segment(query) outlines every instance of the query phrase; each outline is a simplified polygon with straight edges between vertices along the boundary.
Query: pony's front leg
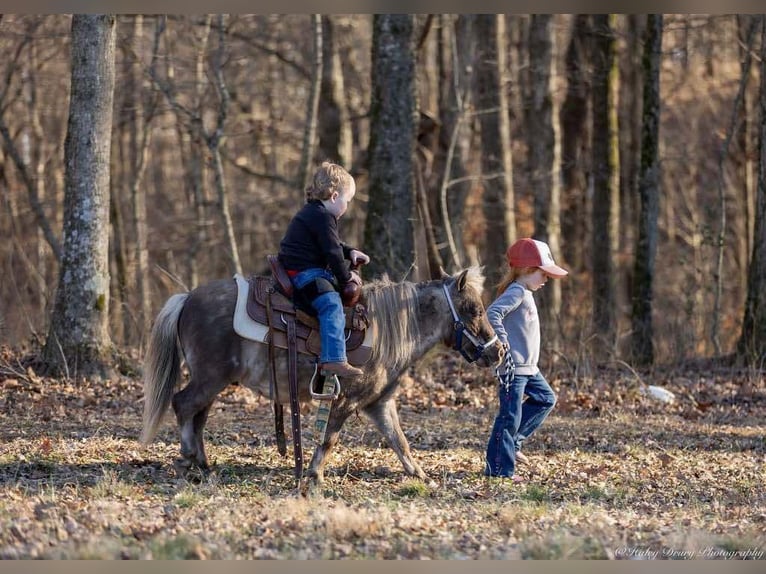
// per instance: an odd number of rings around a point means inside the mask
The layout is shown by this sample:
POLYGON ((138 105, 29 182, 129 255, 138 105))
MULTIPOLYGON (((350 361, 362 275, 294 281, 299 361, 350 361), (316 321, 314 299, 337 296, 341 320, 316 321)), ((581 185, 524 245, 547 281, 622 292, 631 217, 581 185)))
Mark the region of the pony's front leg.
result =
POLYGON ((396 405, 392 397, 385 400, 376 402, 364 408, 363 412, 372 420, 379 432, 383 435, 402 463, 406 473, 422 479, 426 479, 426 474, 412 456, 409 444, 401 428, 396 405))

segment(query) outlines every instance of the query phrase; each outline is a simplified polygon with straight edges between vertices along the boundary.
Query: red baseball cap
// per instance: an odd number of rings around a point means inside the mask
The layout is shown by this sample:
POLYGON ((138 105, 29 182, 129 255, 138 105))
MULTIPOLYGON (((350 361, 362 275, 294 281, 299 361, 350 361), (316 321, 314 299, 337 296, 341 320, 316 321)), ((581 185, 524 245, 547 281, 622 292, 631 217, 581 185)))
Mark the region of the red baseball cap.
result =
POLYGON ((568 271, 555 264, 549 247, 546 243, 529 238, 524 238, 518 240, 507 249, 506 255, 509 265, 519 268, 528 267, 538 267, 553 277, 563 277, 568 275, 568 271))

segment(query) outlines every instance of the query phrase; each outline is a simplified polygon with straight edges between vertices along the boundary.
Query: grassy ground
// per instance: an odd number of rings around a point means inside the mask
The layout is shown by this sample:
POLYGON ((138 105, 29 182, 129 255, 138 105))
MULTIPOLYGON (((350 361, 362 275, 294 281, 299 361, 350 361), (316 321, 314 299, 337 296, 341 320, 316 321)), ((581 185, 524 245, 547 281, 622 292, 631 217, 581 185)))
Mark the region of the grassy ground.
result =
MULTIPOLYGON (((481 476, 483 449, 495 412, 494 388, 488 374, 446 355, 427 362, 403 382, 399 404, 403 427, 429 480, 405 478, 398 460, 367 421, 353 417, 344 428, 340 447, 331 455, 322 496, 298 497, 292 475, 292 455, 282 459, 276 451, 269 403, 236 386, 221 394, 207 426, 208 452, 217 470, 198 484, 178 479, 170 468, 179 444, 170 418, 153 444, 144 448, 135 441, 140 431, 140 381, 133 379, 101 382, 40 379, 6 349, 0 362, 0 558, 369 558, 373 559, 550 558, 766 558, 766 496, 764 489, 766 396, 761 375, 703 370, 656 372, 644 380, 676 392, 677 402, 669 406, 642 396, 634 373, 617 370, 602 372, 588 378, 550 377, 560 403, 526 449, 532 463, 519 473, 529 480, 523 486, 481 476)), ((304 415, 304 446, 309 457, 314 445, 312 409, 304 415)))

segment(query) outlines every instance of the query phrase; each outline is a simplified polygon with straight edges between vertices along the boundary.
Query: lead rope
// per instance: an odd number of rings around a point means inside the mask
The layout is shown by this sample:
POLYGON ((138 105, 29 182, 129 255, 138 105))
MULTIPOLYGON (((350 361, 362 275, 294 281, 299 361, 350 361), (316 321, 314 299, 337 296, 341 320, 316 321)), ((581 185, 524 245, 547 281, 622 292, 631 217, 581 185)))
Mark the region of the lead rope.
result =
POLYGON ((515 375, 515 363, 513 360, 510 348, 507 348, 503 362, 495 368, 495 376, 501 385, 503 385, 506 392, 510 392, 510 386, 515 375))

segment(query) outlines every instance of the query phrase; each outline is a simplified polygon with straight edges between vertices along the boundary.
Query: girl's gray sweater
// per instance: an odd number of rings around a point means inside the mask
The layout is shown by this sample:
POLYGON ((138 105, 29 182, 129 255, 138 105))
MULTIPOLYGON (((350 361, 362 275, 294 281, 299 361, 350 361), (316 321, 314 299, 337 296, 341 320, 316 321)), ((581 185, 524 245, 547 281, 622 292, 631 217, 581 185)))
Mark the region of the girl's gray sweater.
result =
POLYGON ((487 309, 487 316, 501 342, 507 344, 510 348, 516 367, 515 373, 521 375, 533 375, 539 373, 538 365, 540 346, 540 325, 537 309, 532 292, 517 282, 513 282, 506 289, 487 309))

